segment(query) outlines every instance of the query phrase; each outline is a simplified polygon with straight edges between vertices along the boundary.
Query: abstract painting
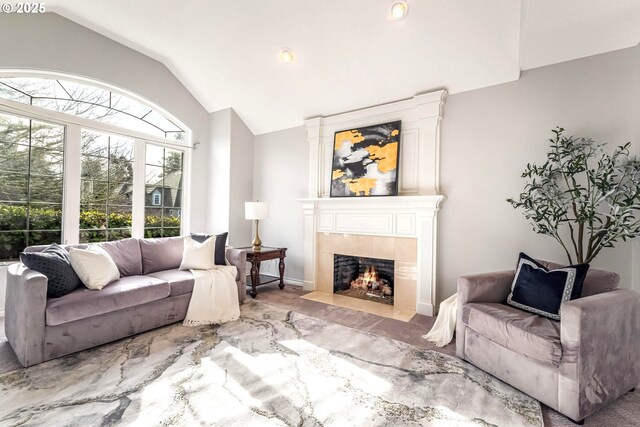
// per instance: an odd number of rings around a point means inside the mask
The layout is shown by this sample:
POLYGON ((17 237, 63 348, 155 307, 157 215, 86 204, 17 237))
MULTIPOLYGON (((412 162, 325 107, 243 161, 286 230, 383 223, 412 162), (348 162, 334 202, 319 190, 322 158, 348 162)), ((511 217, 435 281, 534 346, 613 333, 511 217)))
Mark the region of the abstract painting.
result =
POLYGON ((334 141, 331 185, 330 192, 330 197, 397 196, 398 162, 401 121, 396 121, 388 123, 335 132, 334 141))

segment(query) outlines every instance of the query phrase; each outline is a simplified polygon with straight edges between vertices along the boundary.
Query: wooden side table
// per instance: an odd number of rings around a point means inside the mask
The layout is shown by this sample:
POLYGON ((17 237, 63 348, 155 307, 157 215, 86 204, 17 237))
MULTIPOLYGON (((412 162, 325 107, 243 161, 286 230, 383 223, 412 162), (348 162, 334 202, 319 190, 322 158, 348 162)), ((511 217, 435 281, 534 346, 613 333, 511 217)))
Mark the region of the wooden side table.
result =
POLYGON ((247 255, 247 259, 252 265, 250 270, 251 284, 252 289, 249 293, 252 298, 255 298, 257 294, 256 288, 259 286, 279 281, 279 288, 284 289, 284 278, 285 264, 284 260, 286 256, 287 248, 275 248, 262 246, 259 251, 254 250, 253 247, 248 247, 238 248, 246 251, 247 255), (271 260, 273 259, 279 259, 279 277, 265 282, 260 282, 260 265, 262 261, 271 260))

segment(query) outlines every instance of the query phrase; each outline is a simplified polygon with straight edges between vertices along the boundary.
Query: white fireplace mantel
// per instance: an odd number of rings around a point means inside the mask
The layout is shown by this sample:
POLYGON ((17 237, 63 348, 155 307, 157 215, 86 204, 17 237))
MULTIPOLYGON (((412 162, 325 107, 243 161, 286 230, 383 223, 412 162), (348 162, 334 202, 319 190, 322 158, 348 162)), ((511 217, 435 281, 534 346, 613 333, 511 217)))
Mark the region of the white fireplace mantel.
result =
POLYGON ((377 197, 361 199, 349 198, 329 198, 299 199, 305 215, 305 263, 304 290, 315 290, 316 254, 316 233, 336 233, 417 238, 417 277, 416 312, 431 316, 435 313, 436 283, 436 258, 437 210, 444 196, 400 196, 398 197, 377 197))
POLYGON ((305 290, 316 290, 316 237, 318 233, 337 233, 363 235, 417 238, 417 273, 416 312, 427 315, 433 315, 436 302, 436 286, 437 212, 444 197, 439 194, 439 159, 440 125, 447 91, 437 91, 418 95, 410 99, 327 117, 318 117, 306 121, 309 149, 309 198, 299 199, 304 213, 304 286, 305 290), (402 120, 399 160, 398 197, 353 197, 333 198, 329 197, 334 132, 387 122, 402 120))

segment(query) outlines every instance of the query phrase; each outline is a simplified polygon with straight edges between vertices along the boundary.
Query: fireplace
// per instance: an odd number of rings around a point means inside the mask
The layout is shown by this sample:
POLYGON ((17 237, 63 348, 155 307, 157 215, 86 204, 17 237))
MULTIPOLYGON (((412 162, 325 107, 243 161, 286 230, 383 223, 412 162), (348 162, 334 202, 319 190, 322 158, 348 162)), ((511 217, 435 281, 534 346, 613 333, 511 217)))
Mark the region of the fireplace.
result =
POLYGON ((307 298, 339 305, 346 301, 366 312, 369 307, 376 312, 414 310, 418 313, 431 316, 436 312, 436 276, 437 220, 439 207, 444 197, 439 194, 440 168, 439 161, 441 124, 447 91, 441 90, 429 93, 422 93, 411 98, 325 117, 314 117, 305 121, 308 145, 308 192, 306 198, 297 200, 301 203, 304 216, 304 290, 312 291, 307 298), (330 197, 335 132, 352 128, 398 120, 402 120, 402 134, 399 146, 398 195, 383 197, 330 197), (349 298, 342 298, 334 292, 334 254, 370 257, 395 261, 392 292, 393 305, 385 305, 349 298))
POLYGON ((390 305, 394 305, 394 268, 395 262, 392 260, 362 257, 338 254, 334 254, 334 293, 337 294, 381 303, 390 305))

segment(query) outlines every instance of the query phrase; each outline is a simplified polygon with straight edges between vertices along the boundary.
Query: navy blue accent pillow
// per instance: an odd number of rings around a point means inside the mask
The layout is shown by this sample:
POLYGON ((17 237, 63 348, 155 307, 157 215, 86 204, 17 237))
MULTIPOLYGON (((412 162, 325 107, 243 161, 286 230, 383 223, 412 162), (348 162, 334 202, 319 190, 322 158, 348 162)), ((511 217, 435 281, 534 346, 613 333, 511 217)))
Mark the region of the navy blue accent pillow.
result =
MULTIPOLYGON (((226 243, 228 235, 228 231, 215 236, 216 238, 214 252, 214 265, 226 265, 226 243)), ((191 233, 192 239, 200 243, 202 243, 213 235, 191 233)))
POLYGON ((24 252, 20 253, 20 261, 28 268, 37 271, 43 274, 47 277, 47 297, 52 298, 57 298, 65 295, 77 289, 82 283, 70 264, 69 254, 67 250, 54 243, 40 252, 24 252))
POLYGON ((556 320, 560 320, 559 310, 562 303, 579 298, 581 294, 583 283, 589 268, 589 264, 573 265, 550 270, 532 258, 523 253, 520 253, 515 277, 512 286, 511 292, 507 299, 507 304, 543 316, 556 320))

